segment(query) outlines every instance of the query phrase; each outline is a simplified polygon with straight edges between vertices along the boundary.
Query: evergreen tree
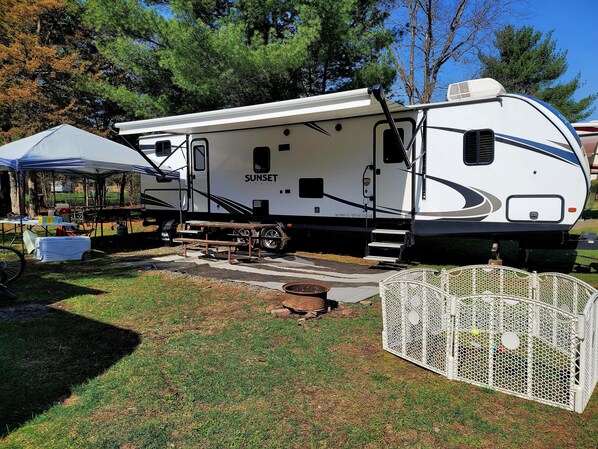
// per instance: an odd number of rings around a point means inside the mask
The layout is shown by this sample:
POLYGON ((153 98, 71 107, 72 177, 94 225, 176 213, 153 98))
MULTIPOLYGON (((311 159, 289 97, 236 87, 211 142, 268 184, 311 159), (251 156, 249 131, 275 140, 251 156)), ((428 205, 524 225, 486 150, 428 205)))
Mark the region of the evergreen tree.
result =
POLYGON ((496 79, 510 92, 533 96, 550 104, 562 113, 569 121, 574 122, 582 120, 590 115, 593 111, 592 105, 598 96, 594 94, 587 96, 578 101, 574 100, 573 96, 580 86, 581 75, 579 74, 569 82, 558 82, 559 78, 567 71, 567 52, 557 50, 556 43, 552 38, 552 32, 545 34, 527 26, 517 29, 510 25, 495 33, 496 37, 495 45, 498 51, 498 56, 485 55, 480 53, 479 58, 483 65, 482 76, 496 79))
POLYGON ((393 37, 383 26, 386 14, 378 8, 376 0, 257 0, 165 0, 141 3, 136 0, 85 0, 87 22, 95 27, 97 45, 101 53, 127 75, 118 79, 108 76, 96 85, 97 90, 123 107, 135 118, 192 112, 280 100, 358 87, 366 87, 377 82, 389 86, 394 79, 394 70, 385 52, 393 37))

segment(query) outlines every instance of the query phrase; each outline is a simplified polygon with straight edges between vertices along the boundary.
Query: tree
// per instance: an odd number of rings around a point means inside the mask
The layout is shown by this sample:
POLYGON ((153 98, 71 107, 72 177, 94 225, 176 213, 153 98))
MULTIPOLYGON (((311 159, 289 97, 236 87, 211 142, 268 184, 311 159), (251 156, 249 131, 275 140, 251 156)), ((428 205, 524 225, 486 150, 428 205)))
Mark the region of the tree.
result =
POLYGON ((96 84, 96 89, 126 109, 133 118, 167 115, 260 103, 366 86, 379 82, 389 87, 395 77, 386 50, 393 38, 383 25, 387 15, 378 6, 376 0, 290 0, 283 2, 271 0, 247 0, 235 2, 228 0, 167 0, 141 3, 135 0, 85 0, 86 21, 95 28, 97 45, 101 53, 126 75, 116 79, 109 74, 96 84))
POLYGON ((479 54, 480 61, 483 65, 482 76, 491 77, 502 83, 507 91, 533 96, 550 104, 560 111, 569 121, 576 122, 588 117, 593 111, 592 105, 598 96, 594 94, 587 96, 578 101, 574 100, 573 96, 580 86, 581 73, 568 82, 559 83, 558 81, 567 70, 567 52, 557 50, 556 41, 552 39, 552 30, 545 35, 541 32, 527 26, 517 29, 509 25, 496 32, 495 46, 498 51, 498 56, 479 54))
POLYGON ((391 2, 396 8, 392 16, 396 41, 393 47, 394 63, 409 104, 431 102, 442 71, 449 62, 467 62, 468 58, 477 47, 487 41, 502 19, 512 12, 519 0, 400 0, 391 2))
MULTIPOLYGON (((0 4, 0 144, 16 140, 63 123, 67 123, 99 133, 107 133, 108 125, 120 112, 116 105, 98 97, 88 88, 101 70, 106 72, 111 66, 100 56, 95 48, 90 30, 82 25, 81 6, 69 0, 3 0, 0 4)), ((16 189, 16 178, 14 174, 10 178, 12 211, 18 213, 16 189)), ((37 189, 41 180, 30 178, 33 190, 33 214, 38 212, 35 202, 38 197, 37 189)))

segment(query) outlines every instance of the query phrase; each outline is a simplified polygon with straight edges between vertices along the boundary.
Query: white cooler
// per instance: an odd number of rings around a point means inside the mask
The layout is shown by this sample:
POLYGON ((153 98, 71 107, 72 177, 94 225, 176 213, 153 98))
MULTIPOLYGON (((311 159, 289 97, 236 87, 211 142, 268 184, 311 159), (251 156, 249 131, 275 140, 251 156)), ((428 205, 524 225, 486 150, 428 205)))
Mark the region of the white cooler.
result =
POLYGON ((43 262, 71 260, 82 260, 90 257, 91 242, 90 237, 84 236, 62 236, 58 237, 40 237, 36 239, 35 246, 35 258, 43 262))

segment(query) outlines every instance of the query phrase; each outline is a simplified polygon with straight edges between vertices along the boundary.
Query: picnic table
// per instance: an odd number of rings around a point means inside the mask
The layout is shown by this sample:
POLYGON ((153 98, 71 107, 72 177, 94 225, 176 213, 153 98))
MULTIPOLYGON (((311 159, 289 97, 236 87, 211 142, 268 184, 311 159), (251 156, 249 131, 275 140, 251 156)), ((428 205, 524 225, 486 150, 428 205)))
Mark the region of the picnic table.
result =
POLYGON ((27 229, 40 228, 44 230, 46 236, 50 235, 49 228, 56 228, 60 226, 77 228, 77 223, 65 222, 40 223, 37 219, 23 219, 22 221, 13 219, 4 219, 0 220, 2 239, 2 243, 5 244, 5 237, 7 233, 5 227, 6 225, 10 231, 12 226, 13 237, 11 243, 11 245, 19 234, 20 236, 20 227, 22 222, 23 227, 27 229))
POLYGON ((261 251, 259 245, 255 245, 264 237, 260 237, 260 231, 265 228, 272 227, 272 224, 229 222, 192 220, 184 222, 184 229, 179 231, 181 237, 173 239, 174 242, 183 243, 185 257, 187 256, 187 244, 195 244, 204 245, 207 254, 209 247, 220 246, 228 247, 228 262, 231 263, 231 250, 243 246, 248 246, 248 258, 251 260, 253 250, 257 247, 258 253, 258 258, 261 257, 261 251), (237 241, 221 240, 214 240, 209 238, 210 231, 214 230, 225 231, 230 230, 231 232, 227 237, 236 237, 237 241))

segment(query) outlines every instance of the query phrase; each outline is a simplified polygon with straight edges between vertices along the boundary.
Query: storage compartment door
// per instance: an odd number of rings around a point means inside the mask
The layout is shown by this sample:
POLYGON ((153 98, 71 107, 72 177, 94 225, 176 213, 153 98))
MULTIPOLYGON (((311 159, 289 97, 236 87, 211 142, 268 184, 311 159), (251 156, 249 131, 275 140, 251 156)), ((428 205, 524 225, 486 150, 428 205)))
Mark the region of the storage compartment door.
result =
POLYGON ((507 220, 513 222, 548 222, 557 223, 563 220, 564 214, 564 200, 561 196, 555 195, 523 195, 519 196, 512 196, 507 199, 507 220))

